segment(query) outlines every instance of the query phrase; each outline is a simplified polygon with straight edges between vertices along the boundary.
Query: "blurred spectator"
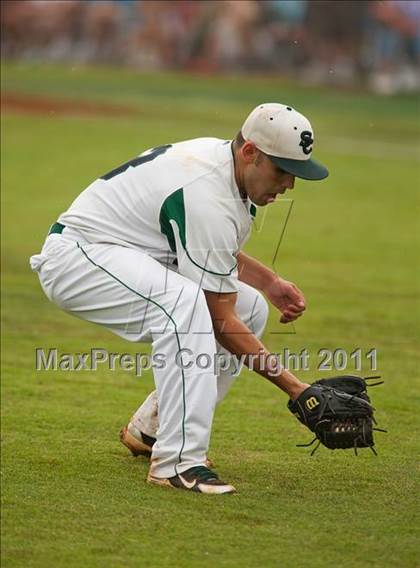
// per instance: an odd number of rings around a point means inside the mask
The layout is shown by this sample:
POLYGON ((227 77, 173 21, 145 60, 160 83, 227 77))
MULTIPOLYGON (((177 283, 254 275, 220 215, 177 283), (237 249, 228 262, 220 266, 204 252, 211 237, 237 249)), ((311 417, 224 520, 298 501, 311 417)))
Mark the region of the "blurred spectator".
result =
POLYGON ((305 29, 307 36, 307 48, 310 53, 310 60, 303 70, 302 77, 307 81, 315 83, 351 84, 357 81, 361 65, 360 58, 363 41, 363 30, 369 3, 363 0, 341 0, 336 2, 329 0, 312 0, 308 5, 305 24, 305 29))
POLYGON ((59 59, 62 54, 69 53, 81 36, 81 20, 85 5, 81 0, 58 0, 54 2, 46 0, 6 0, 1 3, 2 45, 2 55, 15 57, 32 58, 59 59))
POLYGON ((343 85, 359 84, 365 81, 377 92, 389 94, 402 90, 420 89, 419 77, 420 55, 420 0, 127 0, 1 0, 2 57, 6 58, 77 62, 82 63, 106 63, 126 65, 139 69, 184 69, 208 72, 275 72, 298 78, 304 82, 343 85))
POLYGON ((420 1, 387 0, 387 2, 373 1, 370 5, 370 31, 372 39, 367 46, 366 53, 367 63, 372 71, 370 81, 373 89, 380 94, 390 94, 403 90, 414 90, 419 88, 420 40, 420 1))
POLYGON ((257 2, 253 0, 244 0, 240 2, 233 0, 223 0, 216 3, 217 9, 212 24, 209 31, 213 45, 212 55, 220 68, 227 71, 238 70, 243 70, 249 67, 252 63, 254 52, 253 35, 258 23, 259 19, 261 13, 257 2))
POLYGON ((183 0, 176 1, 164 0, 147 1, 136 2, 137 19, 138 25, 131 38, 128 55, 130 63, 136 66, 150 68, 178 68, 185 63, 184 50, 184 45, 188 40, 189 29, 194 24, 198 11, 196 6, 201 3, 183 0))
POLYGON ((86 50, 86 56, 88 60, 103 63, 112 63, 118 62, 122 59, 121 48, 121 34, 122 12, 121 7, 118 3, 105 0, 97 0, 84 3, 85 9, 84 27, 85 33, 84 49, 86 50))
POLYGON ((267 22, 267 27, 272 39, 271 59, 273 68, 293 74, 297 72, 308 59, 309 56, 308 51, 307 32, 305 27, 305 23, 308 6, 308 0, 265 0, 263 6, 265 10, 267 22))

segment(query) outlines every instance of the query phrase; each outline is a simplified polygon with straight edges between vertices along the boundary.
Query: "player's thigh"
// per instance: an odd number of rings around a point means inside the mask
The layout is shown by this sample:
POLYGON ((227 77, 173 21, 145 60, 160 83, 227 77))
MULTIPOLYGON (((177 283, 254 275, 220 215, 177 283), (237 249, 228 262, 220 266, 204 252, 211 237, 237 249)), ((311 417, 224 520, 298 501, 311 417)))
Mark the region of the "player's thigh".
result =
POLYGON ((138 250, 115 245, 95 244, 82 244, 73 246, 64 244, 61 253, 63 257, 62 263, 58 266, 50 291, 51 299, 66 311, 78 317, 103 326, 130 341, 147 341, 160 333, 165 334, 177 327, 178 331, 191 325, 197 327, 197 331, 211 330, 211 323, 204 297, 198 286, 175 272, 171 271, 148 255, 138 250))

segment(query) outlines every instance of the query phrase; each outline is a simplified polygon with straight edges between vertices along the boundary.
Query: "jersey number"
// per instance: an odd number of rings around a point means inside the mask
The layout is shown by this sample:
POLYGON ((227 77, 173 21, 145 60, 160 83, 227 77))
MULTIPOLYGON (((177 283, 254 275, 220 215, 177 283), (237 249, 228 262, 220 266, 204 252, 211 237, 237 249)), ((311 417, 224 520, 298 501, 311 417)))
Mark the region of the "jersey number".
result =
POLYGON ((105 180, 109 180, 114 177, 124 172, 130 167, 135 167, 153 160, 158 156, 165 153, 172 145, 170 144, 155 147, 149 154, 135 158, 123 164, 104 175, 99 179, 105 180))

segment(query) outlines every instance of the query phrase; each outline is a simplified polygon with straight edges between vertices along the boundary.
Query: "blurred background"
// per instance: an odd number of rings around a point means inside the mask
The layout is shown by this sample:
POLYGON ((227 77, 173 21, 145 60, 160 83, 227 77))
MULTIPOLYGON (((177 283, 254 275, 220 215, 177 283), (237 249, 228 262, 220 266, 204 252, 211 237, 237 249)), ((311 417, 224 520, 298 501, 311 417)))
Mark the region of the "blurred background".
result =
POLYGON ((376 93, 386 95, 420 90, 420 2, 415 0, 356 1, 340 0, 176 0, 3 0, 1 4, 2 58, 10 60, 65 62, 80 64, 102 63, 142 70, 179 70, 209 73, 269 73, 292 78, 311 85, 366 86, 376 93))

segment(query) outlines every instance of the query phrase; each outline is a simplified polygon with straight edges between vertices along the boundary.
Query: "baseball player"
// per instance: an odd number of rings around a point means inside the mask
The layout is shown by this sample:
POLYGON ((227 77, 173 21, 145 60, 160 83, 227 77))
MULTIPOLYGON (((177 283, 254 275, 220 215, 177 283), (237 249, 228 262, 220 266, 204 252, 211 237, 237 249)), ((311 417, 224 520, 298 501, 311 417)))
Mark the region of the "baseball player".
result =
POLYGON ((327 169, 312 159, 313 131, 309 121, 292 107, 274 103, 264 103, 252 110, 234 140, 202 138, 164 145, 150 150, 103 175, 85 189, 51 227, 41 253, 30 258, 31 268, 37 272, 43 289, 49 299, 71 315, 103 326, 131 342, 152 342, 152 355, 161 357, 153 372, 156 390, 150 394, 121 433, 121 440, 135 454, 144 453, 152 455, 147 481, 154 484, 209 494, 233 493, 236 488, 222 480, 210 469, 207 454, 215 405, 226 395, 239 360, 270 381, 294 400, 309 386, 278 365, 260 340, 267 320, 268 308, 265 298, 281 312, 283 324, 296 320, 305 310, 305 297, 297 287, 242 251, 251 229, 255 208, 275 202, 276 196, 294 187, 295 177, 318 181, 328 175, 327 169), (217 374, 211 362, 223 353, 229 363, 217 374))

